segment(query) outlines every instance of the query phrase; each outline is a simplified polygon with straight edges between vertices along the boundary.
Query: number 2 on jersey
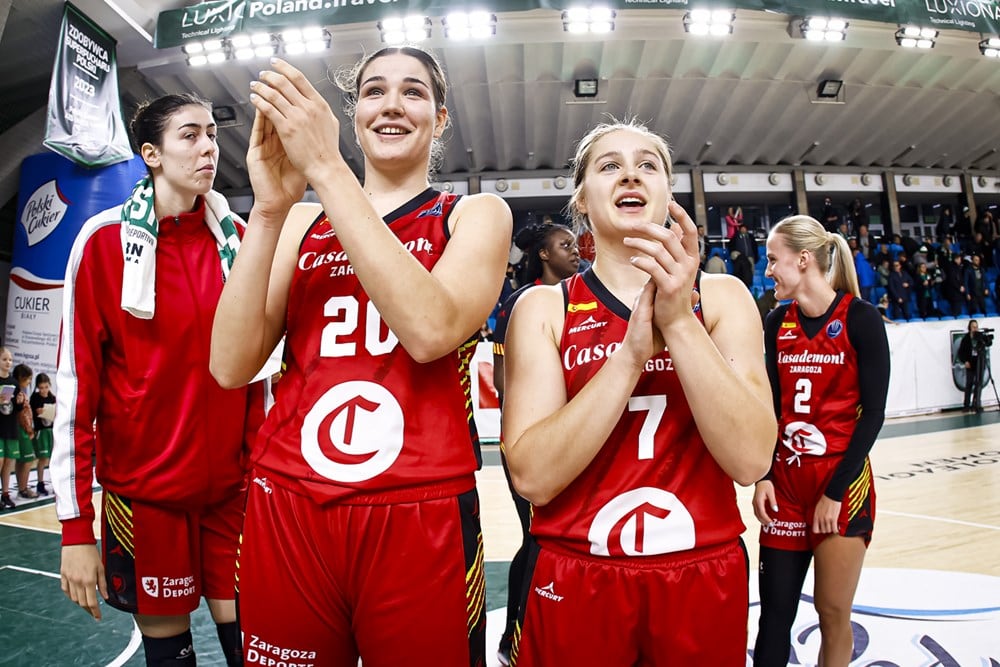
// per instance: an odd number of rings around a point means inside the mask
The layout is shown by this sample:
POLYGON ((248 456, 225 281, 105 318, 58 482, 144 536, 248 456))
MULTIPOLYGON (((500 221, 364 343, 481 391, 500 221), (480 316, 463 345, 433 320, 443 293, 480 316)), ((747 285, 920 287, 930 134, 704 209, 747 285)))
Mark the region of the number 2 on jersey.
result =
POLYGON ((812 411, 808 403, 811 398, 811 394, 812 382, 807 378, 800 378, 796 381, 795 388, 794 405, 793 409, 795 413, 802 414, 808 414, 812 411))

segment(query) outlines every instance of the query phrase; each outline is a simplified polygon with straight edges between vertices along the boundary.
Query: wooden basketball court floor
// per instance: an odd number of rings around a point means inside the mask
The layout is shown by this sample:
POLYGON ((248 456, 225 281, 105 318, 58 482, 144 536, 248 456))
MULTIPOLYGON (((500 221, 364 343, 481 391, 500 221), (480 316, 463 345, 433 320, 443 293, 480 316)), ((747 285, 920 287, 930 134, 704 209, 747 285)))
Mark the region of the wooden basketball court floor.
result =
MULTIPOLYGON (((864 644, 864 651, 852 665, 1000 665, 1000 413, 992 406, 982 415, 941 414, 886 422, 872 455, 877 487, 877 525, 854 609, 856 645, 864 644)), ((96 622, 62 596, 59 584, 59 534, 52 500, 22 504, 0 516, 0 665, 41 667, 71 665, 142 666, 142 648, 130 617, 105 606, 104 620, 96 622)), ((497 665, 494 653, 504 620, 507 564, 519 541, 517 523, 495 446, 487 446, 479 483, 487 564, 488 664, 497 665)), ((794 635, 792 665, 815 665, 818 642, 809 620, 811 586, 807 583, 794 635)), ((747 529, 744 535, 751 557, 751 645, 755 634, 757 526, 751 510, 752 489, 737 489, 747 529)), ((224 665, 204 603, 194 616, 195 645, 200 665, 224 665)))

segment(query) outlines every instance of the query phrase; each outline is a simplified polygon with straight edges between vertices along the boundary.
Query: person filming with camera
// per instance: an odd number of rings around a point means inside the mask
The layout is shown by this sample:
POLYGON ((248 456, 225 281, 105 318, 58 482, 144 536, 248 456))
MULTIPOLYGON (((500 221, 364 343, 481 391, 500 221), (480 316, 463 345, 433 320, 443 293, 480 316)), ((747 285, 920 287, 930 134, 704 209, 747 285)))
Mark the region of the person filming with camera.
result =
POLYGON ((969 321, 967 332, 960 341, 957 356, 966 369, 966 377, 963 410, 968 411, 982 412, 981 395, 987 359, 987 348, 993 343, 993 329, 985 329, 981 331, 977 320, 973 319, 969 321))

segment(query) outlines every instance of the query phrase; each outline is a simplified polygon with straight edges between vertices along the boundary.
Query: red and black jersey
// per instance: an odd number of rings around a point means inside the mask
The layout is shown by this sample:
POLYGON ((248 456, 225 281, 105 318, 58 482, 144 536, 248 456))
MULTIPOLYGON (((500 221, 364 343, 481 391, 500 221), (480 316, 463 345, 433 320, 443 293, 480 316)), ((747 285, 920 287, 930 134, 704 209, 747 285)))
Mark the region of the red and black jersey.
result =
POLYGON ((844 455, 855 429, 860 411, 857 353, 848 335, 848 311, 853 298, 845 295, 834 307, 824 325, 811 336, 803 329, 798 303, 793 301, 787 308, 777 331, 775 357, 780 394, 779 444, 777 450, 777 460, 793 463, 801 457, 823 457, 844 455))
MULTIPOLYGON (((478 448, 470 397, 469 363, 476 344, 475 336, 453 352, 429 363, 417 363, 401 346, 360 283, 330 221, 322 214, 310 227, 301 244, 289 294, 285 346, 286 371, 276 387, 275 404, 259 434, 253 460, 258 474, 322 501, 367 504, 408 501, 461 493, 473 487, 478 448)), ((404 247, 429 271, 441 258, 449 238, 448 219, 460 197, 428 189, 384 218, 404 247)))
MULTIPOLYGON (((662 554, 734 541, 744 529, 736 503, 734 484, 710 454, 700 436, 668 350, 649 359, 621 417, 603 447, 586 469, 549 504, 534 509, 531 530, 542 545, 555 544, 578 553, 602 556, 642 556, 662 554)), ((607 358, 619 348, 626 332, 630 311, 603 286, 591 269, 562 282, 567 309, 560 344, 568 400, 573 398, 599 370, 607 358)))

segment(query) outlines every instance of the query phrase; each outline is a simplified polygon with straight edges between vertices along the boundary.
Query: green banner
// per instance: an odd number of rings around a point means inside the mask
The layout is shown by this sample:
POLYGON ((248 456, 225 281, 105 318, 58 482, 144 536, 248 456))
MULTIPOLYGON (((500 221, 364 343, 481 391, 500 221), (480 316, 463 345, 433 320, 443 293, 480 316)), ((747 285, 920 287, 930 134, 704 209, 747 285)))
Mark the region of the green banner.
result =
POLYGON ((89 167, 105 166, 130 159, 133 155, 123 119, 117 79, 116 41, 73 6, 66 2, 49 92, 47 124, 44 146, 82 165, 89 167))
MULTIPOLYGON (((212 0, 186 8, 161 12, 158 17, 154 43, 157 48, 175 47, 190 41, 225 37, 233 33, 274 30, 289 26, 314 25, 326 26, 377 21, 387 16, 415 13, 444 17, 449 11, 482 9, 482 0, 212 0)), ((766 10, 789 15, 816 15, 969 31, 1000 35, 1000 0, 797 0, 793 2, 781 2, 777 0, 732 0, 726 4, 736 9, 766 10)), ((639 10, 707 8, 719 8, 719 2, 711 0, 610 0, 605 4, 617 10, 639 10)), ((579 0, 491 0, 491 10, 497 13, 541 9, 563 10, 579 4, 579 0)))

